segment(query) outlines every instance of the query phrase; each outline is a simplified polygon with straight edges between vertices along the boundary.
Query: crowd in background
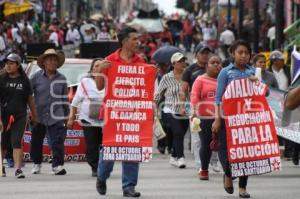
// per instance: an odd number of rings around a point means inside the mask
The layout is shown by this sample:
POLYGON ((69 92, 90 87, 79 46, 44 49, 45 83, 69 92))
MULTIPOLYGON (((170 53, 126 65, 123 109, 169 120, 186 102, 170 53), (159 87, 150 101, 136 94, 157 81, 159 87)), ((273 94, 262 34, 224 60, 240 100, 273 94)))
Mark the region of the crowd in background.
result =
MULTIPOLYGON (((114 19, 107 15, 103 15, 103 17, 98 19, 59 20, 58 18, 53 18, 48 23, 41 21, 33 20, 29 21, 21 20, 12 22, 4 21, 0 21, 0 62, 10 52, 18 52, 26 63, 27 45, 33 43, 54 43, 57 48, 61 48, 65 45, 73 44, 77 46, 81 43, 91 43, 95 41, 104 41, 117 40, 117 32, 129 22, 136 18, 130 15, 126 21, 121 23, 119 19, 114 19)), ((226 24, 222 24, 214 17, 210 18, 200 17, 189 14, 182 16, 176 14, 169 16, 165 16, 161 18, 164 29, 162 32, 151 33, 143 32, 141 35, 141 48, 148 59, 159 46, 167 44, 177 46, 182 46, 188 52, 192 52, 196 45, 201 42, 206 44, 212 49, 216 49, 220 47, 225 57, 228 57, 228 48, 232 43, 238 37, 250 42, 252 41, 251 31, 249 31, 253 25, 253 21, 250 17, 245 17, 243 30, 238 36, 236 25, 234 22, 226 24)), ((268 49, 269 43, 273 41, 275 36, 273 31, 274 27, 271 23, 271 18, 266 12, 261 28, 260 49, 268 49)))

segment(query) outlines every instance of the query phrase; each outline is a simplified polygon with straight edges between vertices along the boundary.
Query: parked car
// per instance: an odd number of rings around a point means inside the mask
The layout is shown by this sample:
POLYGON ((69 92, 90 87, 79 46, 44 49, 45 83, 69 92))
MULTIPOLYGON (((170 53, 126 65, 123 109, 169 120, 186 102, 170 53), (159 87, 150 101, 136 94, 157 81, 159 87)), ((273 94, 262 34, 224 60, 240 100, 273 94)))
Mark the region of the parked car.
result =
MULTIPOLYGON (((81 79, 86 76, 92 62, 92 59, 66 59, 64 64, 57 70, 67 77, 66 78, 68 83, 69 93, 68 92, 69 101, 71 102, 73 97, 75 94, 77 86, 81 79)), ((73 127, 73 129, 67 129, 67 135, 65 141, 65 161, 80 161, 85 160, 85 143, 84 139, 83 132, 79 124, 76 122, 73 127)), ((24 136, 24 140, 23 144, 24 148, 24 160, 29 161, 30 159, 30 152, 31 130, 31 126, 29 121, 28 125, 25 131, 24 136)), ((36 61, 35 61, 28 64, 29 65, 25 68, 25 72, 30 79, 33 74, 42 69, 37 65, 36 61)), ((48 147, 47 138, 45 138, 44 143, 43 151, 44 161, 48 161, 51 157, 51 152, 48 147)))

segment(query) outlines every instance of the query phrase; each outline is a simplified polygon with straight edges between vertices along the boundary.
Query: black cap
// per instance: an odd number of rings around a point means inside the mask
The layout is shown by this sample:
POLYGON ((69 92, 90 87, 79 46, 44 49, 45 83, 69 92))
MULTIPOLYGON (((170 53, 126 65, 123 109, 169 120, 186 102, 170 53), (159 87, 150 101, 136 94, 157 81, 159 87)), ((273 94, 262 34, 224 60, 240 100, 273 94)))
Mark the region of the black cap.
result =
POLYGON ((211 53, 212 51, 209 46, 208 46, 204 44, 199 43, 195 48, 194 52, 197 54, 199 51, 200 53, 203 52, 205 50, 209 50, 211 53))

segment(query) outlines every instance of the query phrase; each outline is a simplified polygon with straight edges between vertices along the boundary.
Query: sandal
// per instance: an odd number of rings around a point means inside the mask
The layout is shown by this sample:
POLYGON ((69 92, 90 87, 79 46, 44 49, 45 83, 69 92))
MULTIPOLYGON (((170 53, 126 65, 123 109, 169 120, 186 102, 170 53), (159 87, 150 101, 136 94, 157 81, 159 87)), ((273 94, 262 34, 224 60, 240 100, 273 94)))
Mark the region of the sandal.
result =
POLYGON ((246 192, 242 192, 244 193, 239 193, 239 197, 242 198, 250 198, 250 194, 246 192))
POLYGON ((225 179, 226 175, 224 173, 223 177, 223 181, 224 189, 228 194, 233 194, 234 193, 234 189, 233 186, 227 187, 225 187, 225 179))

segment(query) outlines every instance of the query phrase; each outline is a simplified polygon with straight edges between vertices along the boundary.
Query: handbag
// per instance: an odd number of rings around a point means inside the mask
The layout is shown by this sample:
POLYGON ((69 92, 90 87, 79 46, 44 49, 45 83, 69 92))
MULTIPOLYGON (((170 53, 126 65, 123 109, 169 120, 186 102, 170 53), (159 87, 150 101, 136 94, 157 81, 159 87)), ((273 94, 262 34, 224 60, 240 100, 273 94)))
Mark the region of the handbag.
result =
POLYGON ((219 144, 218 135, 214 133, 212 133, 212 139, 210 143, 210 147, 211 151, 218 151, 219 149, 219 144))
POLYGON ((166 137, 166 133, 165 133, 159 120, 158 117, 155 117, 154 119, 153 132, 155 136, 157 139, 158 140, 162 139, 162 138, 166 137))
POLYGON ((81 80, 81 85, 83 89, 84 94, 85 94, 90 102, 89 105, 89 117, 92 119, 99 120, 100 118, 100 114, 102 105, 102 101, 100 101, 96 98, 93 98, 89 97, 88 93, 85 86, 84 85, 82 81, 81 80))

